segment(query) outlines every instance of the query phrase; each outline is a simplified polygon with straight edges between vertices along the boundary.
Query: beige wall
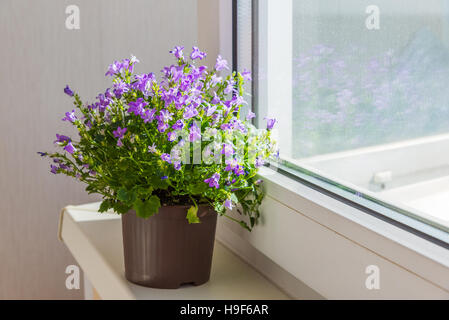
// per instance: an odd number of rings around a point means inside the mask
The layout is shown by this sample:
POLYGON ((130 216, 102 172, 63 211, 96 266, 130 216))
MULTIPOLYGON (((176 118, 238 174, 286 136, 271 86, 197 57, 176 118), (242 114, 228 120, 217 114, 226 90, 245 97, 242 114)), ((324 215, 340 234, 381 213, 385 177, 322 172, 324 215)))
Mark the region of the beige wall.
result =
POLYGON ((71 1, 35 1, 1 0, 0 5, 0 271, 0 299, 11 298, 82 298, 82 290, 66 290, 65 285, 65 266, 76 263, 63 245, 56 238, 59 209, 68 204, 77 204, 96 199, 86 195, 82 186, 66 177, 50 175, 48 162, 37 156, 36 151, 51 150, 55 132, 69 133, 67 125, 60 121, 65 111, 72 107, 71 102, 63 93, 62 88, 68 83, 86 99, 93 99, 97 93, 104 90, 109 82, 104 76, 107 65, 114 59, 125 57, 132 53, 142 60, 136 71, 159 71, 163 65, 172 62, 167 51, 178 43, 190 47, 197 42, 197 9, 196 0, 88 1, 75 0, 71 1), (79 5, 81 17, 81 29, 70 31, 65 28, 65 7, 70 4, 79 5))

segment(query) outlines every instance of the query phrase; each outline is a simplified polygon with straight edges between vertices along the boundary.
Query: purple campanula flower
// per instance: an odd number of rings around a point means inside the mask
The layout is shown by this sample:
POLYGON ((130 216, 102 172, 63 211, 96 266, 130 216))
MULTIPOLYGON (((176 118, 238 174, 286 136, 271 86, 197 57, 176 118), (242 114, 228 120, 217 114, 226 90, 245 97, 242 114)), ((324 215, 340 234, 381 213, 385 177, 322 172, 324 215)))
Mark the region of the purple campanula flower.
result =
POLYGON ((158 122, 158 131, 161 133, 165 132, 169 127, 169 124, 159 121, 158 122))
POLYGON ((182 50, 185 48, 182 46, 175 46, 173 50, 169 51, 170 53, 174 54, 174 56, 178 59, 184 59, 182 50))
POLYGON ((160 113, 156 118, 161 122, 167 123, 168 121, 172 119, 173 113, 172 113, 165 109, 164 109, 160 111, 160 113))
POLYGON ((154 119, 155 118, 154 115, 156 111, 156 109, 154 108, 152 109, 146 109, 141 113, 141 117, 144 121, 144 123, 152 122, 154 119))
POLYGON ((215 173, 209 178, 204 180, 204 182, 209 184, 209 187, 214 187, 218 189, 219 187, 219 183, 220 175, 219 173, 215 173))
POLYGON ((185 110, 183 116, 186 120, 187 119, 197 116, 195 115, 198 115, 198 110, 194 107, 196 106, 190 105, 185 110))
POLYGON ((213 87, 217 84, 222 81, 222 77, 218 77, 216 74, 213 74, 210 80, 210 87, 213 87))
POLYGON ((155 77, 153 73, 148 73, 150 74, 135 75, 136 80, 133 84, 133 88, 137 90, 141 91, 145 94, 148 93, 154 80, 155 80, 155 77))
POLYGON ((232 132, 233 128, 233 126, 229 123, 223 123, 220 127, 220 129, 228 132, 228 133, 232 132))
POLYGON ((122 94, 129 91, 128 83, 127 85, 124 81, 119 81, 121 82, 116 83, 113 85, 114 89, 113 91, 115 96, 119 99, 121 98, 122 94))
POLYGON ((197 126, 195 122, 194 121, 191 127, 190 126, 189 137, 189 141, 192 142, 196 141, 201 139, 201 131, 199 127, 197 126))
POLYGON ((61 144, 65 142, 69 142, 72 140, 68 137, 63 135, 56 134, 56 138, 57 138, 54 142, 54 143, 58 143, 61 144))
POLYGON ((250 81, 252 80, 251 73, 249 70, 244 69, 244 70, 241 74, 244 80, 246 81, 250 81))
POLYGON ((154 143, 153 142, 152 146, 148 146, 148 152, 153 153, 157 152, 156 151, 156 147, 154 143))
POLYGON ((228 62, 220 56, 219 54, 216 60, 215 69, 218 71, 225 69, 228 69, 229 71, 228 62))
POLYGON ((235 82, 231 80, 227 82, 227 85, 223 91, 225 94, 229 94, 233 91, 235 82))
POLYGON ((70 141, 64 148, 64 150, 71 154, 74 154, 72 153, 76 152, 76 150, 72 143, 70 141))
POLYGON ((216 111, 217 107, 218 106, 215 105, 207 107, 206 112, 206 116, 211 117, 209 116, 213 116, 211 115, 216 111))
POLYGON ((230 144, 228 144, 224 143, 221 151, 221 154, 223 154, 227 157, 232 155, 234 154, 234 150, 232 145, 230 144))
POLYGON ((238 166, 238 164, 237 160, 233 158, 234 159, 229 159, 225 161, 226 165, 227 165, 225 169, 225 171, 231 171, 238 166))
POLYGON ((243 175, 241 174, 245 174, 244 167, 239 165, 238 164, 234 170, 234 173, 238 176, 243 175))
POLYGON ((169 143, 170 142, 174 141, 177 137, 177 133, 173 131, 167 133, 168 139, 169 143))
POLYGON ((256 114, 250 110, 249 110, 247 115, 246 118, 248 120, 250 120, 256 117, 256 114))
POLYGON ((122 63, 118 61, 114 61, 113 63, 109 65, 108 69, 105 75, 108 76, 114 76, 114 75, 119 73, 122 71, 123 67, 122 63))
POLYGON ((135 64, 140 62, 137 58, 137 57, 132 54, 131 53, 130 62, 131 64, 135 64))
POLYGON ((68 85, 66 85, 66 87, 64 89, 64 93, 72 97, 74 94, 74 92, 72 91, 68 85))
POLYGON ((181 120, 177 120, 175 124, 172 125, 172 128, 175 130, 182 130, 184 126, 184 122, 181 120))
POLYGON ((50 165, 51 169, 51 171, 50 169, 51 173, 56 174, 59 172, 56 170, 60 169, 58 167, 54 165, 50 165))
POLYGON ((64 121, 68 121, 72 123, 74 123, 77 119, 76 115, 75 114, 75 110, 70 111, 72 112, 67 112, 65 113, 65 117, 61 120, 64 121))
POLYGON ((214 92, 214 96, 212 100, 211 101, 212 104, 219 104, 221 101, 219 97, 217 96, 216 92, 214 92))
POLYGON ((135 101, 129 102, 128 114, 129 113, 133 113, 137 116, 140 116, 144 111, 144 107, 145 107, 149 104, 142 99, 144 98, 139 98, 135 101))
POLYGON ((179 161, 175 161, 173 162, 174 168, 175 170, 179 171, 181 168, 181 162, 179 161))
POLYGON ((36 152, 42 157, 47 156, 47 153, 45 152, 36 152))
POLYGON ((267 130, 271 130, 274 126, 276 122, 276 119, 272 118, 265 118, 267 121, 267 130))
POLYGON ((224 202, 224 207, 230 210, 232 210, 233 206, 232 201, 230 199, 226 199, 224 202))
POLYGON ((194 60, 198 58, 201 60, 206 57, 206 53, 199 50, 199 48, 194 46, 193 48, 192 46, 192 52, 190 56, 191 59, 194 60))
POLYGON ((255 161, 255 167, 258 168, 264 165, 265 162, 263 158, 259 157, 257 157, 255 161))
POLYGON ((171 156, 169 154, 165 153, 164 152, 161 156, 161 158, 162 160, 167 162, 170 163, 171 161, 171 156))
POLYGON ((115 138, 118 138, 117 142, 117 146, 122 147, 123 145, 122 139, 127 130, 127 128, 123 128, 119 127, 114 131, 113 130, 113 134, 115 138))
POLYGON ((98 175, 97 174, 97 172, 93 170, 90 170, 89 173, 89 175, 94 176, 98 175))
POLYGON ((164 175, 166 176, 162 176, 161 179, 161 180, 165 180, 168 179, 168 176, 164 175))
POLYGON ((123 137, 127 130, 127 128, 121 128, 120 126, 115 130, 114 129, 113 134, 115 138, 123 138, 123 137))

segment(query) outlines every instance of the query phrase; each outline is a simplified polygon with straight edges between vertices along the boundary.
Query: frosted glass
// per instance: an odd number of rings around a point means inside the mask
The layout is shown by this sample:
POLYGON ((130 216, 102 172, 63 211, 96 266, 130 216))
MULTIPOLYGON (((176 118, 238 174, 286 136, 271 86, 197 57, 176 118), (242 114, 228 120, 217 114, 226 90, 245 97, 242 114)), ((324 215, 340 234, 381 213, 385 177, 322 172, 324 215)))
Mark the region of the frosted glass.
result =
POLYGON ((375 2, 379 10, 379 29, 368 29, 365 22, 369 15, 365 9, 374 2, 360 0, 331 1, 325 0, 293 0, 293 75, 292 79, 293 99, 293 154, 295 158, 301 158, 399 141, 449 132, 449 13, 447 1, 437 0, 426 1, 416 0, 380 0, 375 2))

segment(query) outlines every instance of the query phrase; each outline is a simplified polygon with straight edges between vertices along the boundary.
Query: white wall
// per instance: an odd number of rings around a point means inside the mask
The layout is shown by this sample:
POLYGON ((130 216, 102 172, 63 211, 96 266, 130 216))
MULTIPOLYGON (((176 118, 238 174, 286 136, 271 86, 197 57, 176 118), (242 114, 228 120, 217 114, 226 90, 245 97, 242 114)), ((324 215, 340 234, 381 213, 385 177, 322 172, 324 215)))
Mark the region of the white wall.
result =
POLYGON ((0 198, 0 299, 11 298, 81 298, 82 290, 65 290, 65 272, 66 265, 75 263, 63 244, 59 243, 56 236, 59 210, 65 205, 82 203, 94 199, 85 193, 83 186, 64 176, 50 175, 48 162, 37 156, 36 151, 51 150, 55 133, 69 133, 67 125, 60 120, 72 104, 62 90, 67 83, 85 99, 92 99, 110 84, 104 76, 107 66, 112 60, 127 57, 131 52, 142 61, 136 71, 159 72, 163 65, 173 62, 168 52, 174 45, 181 44, 189 48, 197 42, 197 0, 143 0, 139 1, 101 0, 94 1, 80 0, 68 1, 48 0, 34 1, 2 0, 0 4, 0 198), (80 7, 81 21, 80 30, 66 30, 65 25, 65 7, 74 3, 80 7))

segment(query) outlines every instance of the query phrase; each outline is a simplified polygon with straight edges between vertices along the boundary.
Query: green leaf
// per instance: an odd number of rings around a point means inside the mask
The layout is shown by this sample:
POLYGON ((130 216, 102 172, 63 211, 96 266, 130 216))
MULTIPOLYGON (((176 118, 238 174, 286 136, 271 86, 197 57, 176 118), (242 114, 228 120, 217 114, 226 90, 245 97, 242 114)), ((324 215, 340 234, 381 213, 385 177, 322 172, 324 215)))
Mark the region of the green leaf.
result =
POLYGON ((99 212, 105 212, 109 209, 112 208, 113 205, 110 199, 105 199, 107 200, 103 200, 99 208, 99 212))
POLYGON ((140 200, 142 199, 137 199, 134 203, 134 210, 136 211, 136 215, 142 218, 148 218, 158 212, 159 209, 161 205, 160 200, 157 196, 153 195, 147 200, 145 201, 140 200))
POLYGON ((135 193, 132 190, 128 191, 124 188, 120 188, 117 193, 117 199, 125 203, 132 203, 135 201, 136 197, 135 193))
POLYGON ((194 206, 192 206, 188 209, 187 214, 187 216, 186 217, 189 223, 189 224, 196 223, 200 223, 200 220, 197 215, 198 208, 194 206))
POLYGON ((201 194, 206 191, 206 190, 208 187, 208 185, 202 181, 200 181, 191 187, 191 191, 192 195, 196 195, 201 194))

